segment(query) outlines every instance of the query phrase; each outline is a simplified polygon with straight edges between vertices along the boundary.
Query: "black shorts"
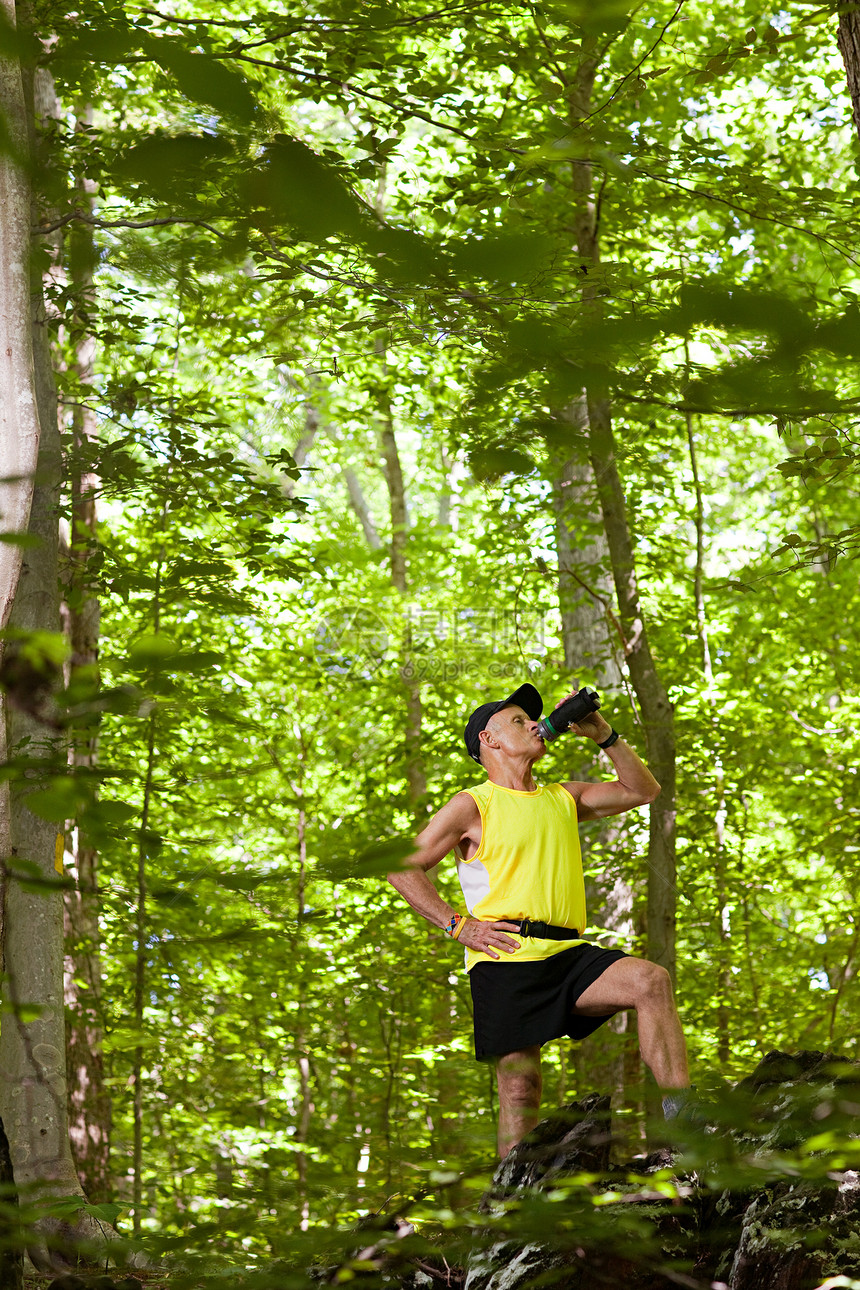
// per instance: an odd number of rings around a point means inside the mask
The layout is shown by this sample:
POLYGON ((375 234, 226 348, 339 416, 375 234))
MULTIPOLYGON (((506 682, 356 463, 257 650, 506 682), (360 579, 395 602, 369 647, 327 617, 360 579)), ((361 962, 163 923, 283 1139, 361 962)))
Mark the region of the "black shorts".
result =
POLYGON ((469 972, 474 1012, 475 1055, 477 1060, 484 1061, 567 1035, 574 1039, 583 1039, 604 1024, 611 1016, 575 1016, 574 1009, 581 994, 614 962, 628 956, 621 951, 583 943, 536 962, 477 963, 469 972))

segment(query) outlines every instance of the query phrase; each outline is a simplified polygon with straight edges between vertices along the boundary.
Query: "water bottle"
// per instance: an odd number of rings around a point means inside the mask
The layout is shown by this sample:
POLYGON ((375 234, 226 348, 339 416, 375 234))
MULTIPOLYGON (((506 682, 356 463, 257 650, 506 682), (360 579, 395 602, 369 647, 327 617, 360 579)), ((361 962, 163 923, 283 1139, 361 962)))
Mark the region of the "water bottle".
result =
POLYGON ((537 733, 547 744, 569 730, 570 726, 600 707, 600 698, 595 690, 584 687, 566 700, 550 714, 540 719, 537 733))

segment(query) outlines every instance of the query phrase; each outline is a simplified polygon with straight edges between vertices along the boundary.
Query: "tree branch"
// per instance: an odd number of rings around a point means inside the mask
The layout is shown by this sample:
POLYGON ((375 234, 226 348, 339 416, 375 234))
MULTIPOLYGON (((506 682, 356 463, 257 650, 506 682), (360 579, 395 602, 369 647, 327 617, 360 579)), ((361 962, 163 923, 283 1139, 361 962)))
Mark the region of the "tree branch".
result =
MULTIPOLYGON (((330 23, 326 20, 299 23, 271 37, 272 41, 300 32, 322 31, 326 33, 406 28, 416 26, 449 16, 476 12, 485 13, 486 5, 480 2, 472 4, 455 4, 409 18, 377 23, 355 22, 330 23)), ((150 7, 142 7, 139 12, 156 17, 167 23, 203 26, 239 27, 247 29, 247 19, 230 20, 226 19, 178 17, 150 7)))
POLYGON ((31 229, 32 235, 45 236, 75 221, 99 228, 128 228, 137 229, 183 224, 205 228, 219 238, 226 239, 226 235, 204 220, 188 217, 162 217, 139 221, 123 219, 113 221, 75 211, 49 224, 42 224, 31 229))

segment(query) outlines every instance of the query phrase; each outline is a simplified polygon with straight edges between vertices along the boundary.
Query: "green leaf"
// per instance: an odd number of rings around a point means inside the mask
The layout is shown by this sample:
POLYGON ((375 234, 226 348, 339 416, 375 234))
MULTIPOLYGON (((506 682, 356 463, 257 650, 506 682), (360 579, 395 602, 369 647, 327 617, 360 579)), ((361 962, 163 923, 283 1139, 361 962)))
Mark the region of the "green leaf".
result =
POLYGON ((625 29, 636 7, 627 0, 546 0, 542 6, 551 20, 571 25, 588 35, 617 35, 625 29))
POLYGON ((132 1027, 117 1027, 105 1033, 104 1040, 104 1046, 106 1051, 122 1052, 138 1048, 148 1048, 157 1047, 158 1041, 157 1037, 145 1030, 138 1030, 132 1027))
POLYGON ((18 1022, 25 1025, 34 1022, 44 1015, 47 1006, 39 1003, 21 1003, 5 998, 0 1003, 0 1012, 13 1015, 18 1022))
POLYGON ((62 33, 52 60, 61 70, 65 70, 64 64, 77 61, 90 63, 121 64, 138 53, 141 43, 139 34, 128 25, 102 25, 90 24, 82 34, 74 28, 62 33))
POLYGON ((508 474, 523 476, 532 473, 536 464, 523 452, 516 449, 498 446, 479 449, 470 454, 469 463, 475 478, 481 480, 496 480, 508 474))
POLYGON ((265 212, 264 223, 276 227, 291 226, 300 240, 319 242, 338 232, 357 233, 364 217, 359 202, 332 166, 301 141, 279 134, 265 149, 262 164, 247 172, 240 185, 240 195, 249 206, 265 212))
POLYGON ((329 881, 338 882, 350 879, 365 880, 378 877, 404 867, 401 862, 414 853, 415 845, 411 839, 396 838, 376 842, 354 856, 319 864, 319 873, 329 881))
POLYGON ((139 814, 139 808, 126 802, 97 798, 88 809, 88 816, 93 817, 104 823, 114 826, 127 823, 139 814))
POLYGON ((170 136, 156 134, 125 150, 113 161, 112 170, 118 180, 143 184, 154 193, 168 197, 177 192, 192 192, 208 179, 209 175, 217 176, 217 166, 225 161, 231 151, 230 145, 222 138, 216 136, 183 134, 170 136))
POLYGON ((208 104, 224 115, 248 123, 257 115, 257 104, 250 85, 242 75, 223 61, 201 53, 190 51, 183 42, 165 37, 145 37, 140 43, 147 54, 174 77, 181 92, 192 101, 208 104))
POLYGON ((53 856, 50 870, 43 870, 37 863, 16 857, 8 863, 12 878, 24 891, 47 895, 52 895, 58 891, 75 886, 71 880, 59 875, 53 867, 53 856))
POLYGON ((784 344, 795 350, 814 340, 815 332, 813 321, 793 300, 784 295, 745 288, 722 289, 705 281, 688 283, 681 288, 679 302, 679 318, 674 325, 677 330, 684 331, 699 323, 715 324, 728 330, 740 329, 773 334, 784 344))
POLYGON ((511 324, 508 335, 512 347, 526 351, 530 355, 542 358, 566 355, 570 348, 570 340, 556 325, 537 316, 533 315, 516 320, 511 324))
POLYGON ((91 1204, 87 1203, 81 1206, 82 1210, 97 1220, 106 1224, 111 1227, 115 1227, 120 1216, 127 1212, 127 1207, 117 1203, 109 1202, 98 1204, 91 1204))
POLYGON ((483 239, 469 238, 451 247, 450 254, 454 269, 461 277, 511 282, 528 281, 543 266, 556 248, 554 241, 543 235, 524 233, 509 233, 483 239))
POLYGON ((179 647, 171 638, 160 634, 150 634, 139 637, 129 645, 129 661, 131 666, 136 669, 157 668, 162 667, 178 653, 179 647))
POLYGON ((28 809, 40 818, 49 821, 59 823, 75 817, 79 807, 89 794, 73 778, 55 778, 50 787, 28 793, 25 800, 28 809))
POLYGON ((0 535, 0 543, 17 546, 23 549, 33 549, 43 546, 42 539, 36 535, 28 532, 2 532, 0 535))
POLYGON ((222 652, 213 650, 196 650, 194 651, 185 651, 175 654, 170 660, 169 667, 171 671, 176 672, 194 673, 204 671, 224 663, 226 657, 222 652))
POLYGON ((150 829, 140 829, 137 834, 138 840, 143 853, 148 858, 152 858, 158 856, 163 849, 164 839, 160 833, 150 829))

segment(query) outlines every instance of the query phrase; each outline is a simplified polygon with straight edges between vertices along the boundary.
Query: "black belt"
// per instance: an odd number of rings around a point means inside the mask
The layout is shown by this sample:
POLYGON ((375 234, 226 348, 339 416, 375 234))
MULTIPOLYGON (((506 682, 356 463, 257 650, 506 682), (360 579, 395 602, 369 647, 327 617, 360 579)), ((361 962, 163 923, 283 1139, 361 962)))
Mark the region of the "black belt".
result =
POLYGON ((504 918, 498 921, 509 922, 515 924, 521 936, 543 939, 558 940, 574 940, 579 938, 579 930, 550 924, 540 920, 504 918))

